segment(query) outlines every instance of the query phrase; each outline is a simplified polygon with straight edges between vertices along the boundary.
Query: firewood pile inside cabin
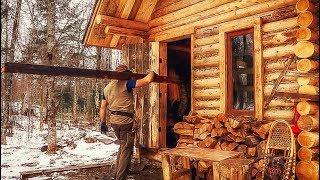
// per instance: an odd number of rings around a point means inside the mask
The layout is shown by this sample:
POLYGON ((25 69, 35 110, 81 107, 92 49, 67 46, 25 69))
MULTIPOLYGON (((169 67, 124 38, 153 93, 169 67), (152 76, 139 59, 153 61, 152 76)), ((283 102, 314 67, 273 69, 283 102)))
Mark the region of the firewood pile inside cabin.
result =
MULTIPOLYGON (((174 130, 179 136, 177 147, 196 147, 217 149, 221 150, 242 152, 244 154, 244 158, 253 160, 251 175, 254 178, 259 178, 262 174, 264 152, 268 135, 269 129, 272 123, 267 123, 262 121, 258 121, 251 117, 240 117, 228 116, 224 114, 220 114, 212 118, 206 118, 195 115, 185 116, 183 122, 175 123, 174 130)), ((203 174, 211 174, 209 162, 200 161, 194 164, 196 169, 203 174)))

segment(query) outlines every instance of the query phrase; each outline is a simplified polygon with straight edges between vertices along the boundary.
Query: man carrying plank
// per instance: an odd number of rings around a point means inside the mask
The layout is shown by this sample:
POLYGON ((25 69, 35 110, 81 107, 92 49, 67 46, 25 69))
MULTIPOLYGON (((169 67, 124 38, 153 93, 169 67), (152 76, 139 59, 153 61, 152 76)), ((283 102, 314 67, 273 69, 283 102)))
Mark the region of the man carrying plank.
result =
MULTIPOLYGON (((120 145, 117 157, 115 180, 125 180, 127 176, 130 167, 131 157, 133 153, 134 139, 134 135, 133 128, 135 120, 134 119, 134 109, 133 88, 145 86, 151 83, 154 78, 155 74, 152 70, 149 74, 142 78, 137 80, 132 79, 128 80, 112 80, 104 89, 103 95, 104 95, 103 99, 101 103, 100 111, 101 129, 101 133, 106 133, 108 129, 106 119, 106 113, 107 107, 110 111, 110 122, 113 129, 116 135, 120 142, 120 145)), ((119 65, 116 69, 117 72, 129 72, 127 65, 119 65)))

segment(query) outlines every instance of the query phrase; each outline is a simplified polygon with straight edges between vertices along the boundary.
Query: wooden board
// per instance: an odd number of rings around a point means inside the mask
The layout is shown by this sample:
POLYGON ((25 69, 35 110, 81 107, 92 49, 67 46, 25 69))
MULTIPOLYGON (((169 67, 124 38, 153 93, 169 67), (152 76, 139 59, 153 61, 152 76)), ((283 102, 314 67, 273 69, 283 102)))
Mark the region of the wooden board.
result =
MULTIPOLYGON (((159 91, 160 91, 159 98, 159 117, 160 129, 159 144, 160 148, 162 147, 166 147, 166 138, 167 114, 167 84, 160 84, 159 91)), ((159 74, 162 75, 167 75, 167 43, 160 43, 159 50, 159 74)))
POLYGON ((187 147, 185 148, 175 148, 165 151, 162 152, 163 155, 167 155, 180 156, 197 159, 198 160, 211 161, 218 162, 228 158, 233 158, 238 157, 243 154, 241 152, 229 151, 224 151, 215 149, 203 148, 195 148, 187 147))

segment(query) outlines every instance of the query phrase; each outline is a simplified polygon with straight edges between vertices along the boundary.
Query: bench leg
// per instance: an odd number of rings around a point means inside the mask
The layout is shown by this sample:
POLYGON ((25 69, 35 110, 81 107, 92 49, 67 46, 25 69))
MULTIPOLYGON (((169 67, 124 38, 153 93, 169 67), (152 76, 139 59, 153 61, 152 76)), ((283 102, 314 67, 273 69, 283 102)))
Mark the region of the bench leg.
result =
POLYGON ((167 155, 163 155, 162 158, 162 162, 163 178, 165 180, 171 180, 171 175, 172 171, 171 173, 170 161, 170 157, 167 155))
POLYGON ((219 180, 220 178, 218 168, 218 162, 213 162, 212 166, 213 172, 213 180, 219 180))
MULTIPOLYGON (((190 164, 190 159, 186 157, 182 157, 183 168, 188 169, 190 170, 190 164)), ((182 179, 185 180, 191 180, 191 174, 191 170, 189 174, 182 176, 182 179)))

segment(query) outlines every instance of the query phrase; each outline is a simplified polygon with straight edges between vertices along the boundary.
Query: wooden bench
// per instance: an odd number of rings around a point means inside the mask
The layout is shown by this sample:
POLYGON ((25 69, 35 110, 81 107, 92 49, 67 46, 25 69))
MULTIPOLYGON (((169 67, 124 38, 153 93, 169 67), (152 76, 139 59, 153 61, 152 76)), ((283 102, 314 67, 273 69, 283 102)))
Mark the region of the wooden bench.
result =
POLYGON ((216 166, 222 161, 231 158, 236 158, 243 154, 240 152, 228 151, 224 151, 215 149, 203 148, 186 147, 180 148, 175 148, 162 152, 162 162, 163 176, 164 180, 170 180, 177 179, 182 177, 184 179, 191 179, 190 160, 191 159, 198 160, 209 161, 213 163, 213 173, 216 173, 218 167, 216 166), (183 166, 181 169, 174 171, 174 165, 176 157, 181 157, 183 162, 183 166))
POLYGON ((251 166, 254 161, 255 160, 249 159, 245 159, 235 158, 233 159, 228 159, 224 160, 217 164, 217 168, 214 169, 214 178, 217 179, 221 179, 240 180, 250 180, 251 178, 251 166))

